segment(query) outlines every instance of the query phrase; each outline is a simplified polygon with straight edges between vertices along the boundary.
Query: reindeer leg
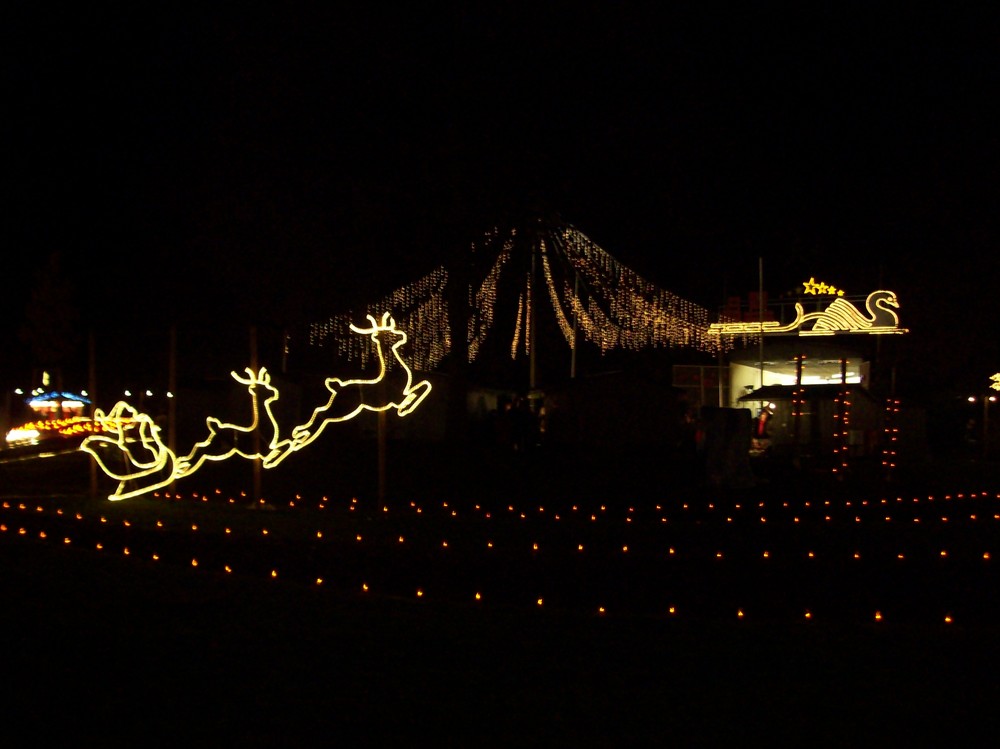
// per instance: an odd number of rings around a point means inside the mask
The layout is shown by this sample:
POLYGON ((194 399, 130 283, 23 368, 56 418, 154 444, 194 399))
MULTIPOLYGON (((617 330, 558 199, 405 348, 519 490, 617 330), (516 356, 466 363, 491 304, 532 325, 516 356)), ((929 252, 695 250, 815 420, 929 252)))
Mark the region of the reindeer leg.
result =
POLYGON ((397 412, 399 416, 404 416, 413 411, 429 393, 431 389, 431 384, 425 380, 409 388, 404 400, 397 408, 397 412))

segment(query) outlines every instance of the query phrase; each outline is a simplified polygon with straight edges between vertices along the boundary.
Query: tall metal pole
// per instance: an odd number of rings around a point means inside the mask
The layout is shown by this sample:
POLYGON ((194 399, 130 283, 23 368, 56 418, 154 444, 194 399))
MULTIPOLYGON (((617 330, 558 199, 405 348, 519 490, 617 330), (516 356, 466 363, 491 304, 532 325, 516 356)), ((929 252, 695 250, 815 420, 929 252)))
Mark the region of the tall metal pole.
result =
MULTIPOLYGON (((94 330, 90 329, 88 339, 88 391, 91 401, 89 409, 89 415, 92 421, 95 414, 97 395, 96 362, 96 347, 94 330)), ((90 471, 90 480, 89 484, 91 497, 97 497, 97 465, 95 461, 89 461, 90 471)))
POLYGON ((378 501, 381 503, 385 501, 386 496, 387 474, 387 459, 386 455, 387 441, 387 432, 386 411, 382 410, 377 412, 377 487, 378 501))
MULTIPOLYGON (((763 326, 764 316, 763 293, 763 260, 761 256, 758 259, 758 320, 760 324, 759 347, 759 387, 763 389, 764 357, 764 341, 763 326)), ((763 399, 760 406, 763 407, 763 399)))
POLYGON ((989 423, 989 411, 990 397, 988 394, 983 396, 983 416, 982 457, 984 461, 988 459, 989 423))
MULTIPOLYGON (((253 491, 254 501, 260 500, 262 492, 261 485, 261 479, 262 459, 256 457, 253 462, 253 491)), ((257 372, 259 368, 258 361, 258 348, 257 327, 254 325, 250 325, 250 351, 251 367, 254 372, 257 372)), ((254 429, 252 440, 253 450, 255 455, 260 455, 260 429, 254 429)))
MULTIPOLYGON (((168 448, 172 454, 176 455, 176 443, 177 427, 176 410, 177 388, 177 335, 176 324, 172 324, 169 330, 168 353, 168 417, 167 432, 168 448)), ((174 481, 171 481, 171 492, 174 487, 174 481)))
POLYGON ((536 387, 536 320, 535 313, 534 292, 537 262, 538 244, 537 237, 534 237, 531 249, 531 266, 527 292, 528 310, 529 340, 529 393, 534 391, 536 387))
MULTIPOLYGON (((573 336, 571 350, 571 359, 570 378, 575 380, 576 372, 576 360, 577 338, 577 333, 578 317, 575 305, 574 307, 573 322, 572 332, 573 336)), ((574 301, 578 301, 579 276, 578 272, 574 274, 574 301)))

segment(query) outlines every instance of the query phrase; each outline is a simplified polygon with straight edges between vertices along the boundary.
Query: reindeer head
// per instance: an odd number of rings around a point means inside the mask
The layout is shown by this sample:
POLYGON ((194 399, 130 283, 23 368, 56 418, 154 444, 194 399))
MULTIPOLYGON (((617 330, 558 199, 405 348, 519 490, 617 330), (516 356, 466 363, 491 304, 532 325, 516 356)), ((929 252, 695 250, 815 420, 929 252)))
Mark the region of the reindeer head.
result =
POLYGON ((366 328, 359 328, 352 323, 349 328, 356 333, 369 335, 376 344, 387 342, 394 348, 406 342, 407 334, 396 327, 396 323, 389 312, 384 312, 380 322, 372 315, 366 315, 371 325, 366 328))

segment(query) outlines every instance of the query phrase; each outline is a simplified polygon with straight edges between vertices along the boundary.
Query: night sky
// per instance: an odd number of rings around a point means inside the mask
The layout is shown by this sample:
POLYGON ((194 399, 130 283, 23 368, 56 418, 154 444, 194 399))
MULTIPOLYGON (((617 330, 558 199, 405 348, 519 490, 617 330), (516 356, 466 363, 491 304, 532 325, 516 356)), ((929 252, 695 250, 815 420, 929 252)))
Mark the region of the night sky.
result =
POLYGON ((539 209, 556 213, 650 281, 712 309, 730 295, 756 289, 762 261, 765 289, 777 296, 812 276, 861 294, 885 286, 900 293, 902 324, 911 329, 909 363, 933 356, 940 364, 914 366, 929 384, 985 383, 1000 367, 1000 315, 993 290, 998 268, 995 26, 985 17, 908 9, 904 15, 825 4, 767 10, 755 5, 698 4, 698 10, 665 10, 659 3, 579 3, 569 4, 460 4, 405 8, 375 3, 348 10, 335 3, 232 7, 48 11, 41 6, 8 11, 4 26, 4 318, 5 378, 22 373, 15 335, 36 270, 56 251, 74 284, 84 320, 109 327, 124 312, 130 325, 211 319, 294 322, 313 319, 383 294, 462 254, 483 231, 539 209))

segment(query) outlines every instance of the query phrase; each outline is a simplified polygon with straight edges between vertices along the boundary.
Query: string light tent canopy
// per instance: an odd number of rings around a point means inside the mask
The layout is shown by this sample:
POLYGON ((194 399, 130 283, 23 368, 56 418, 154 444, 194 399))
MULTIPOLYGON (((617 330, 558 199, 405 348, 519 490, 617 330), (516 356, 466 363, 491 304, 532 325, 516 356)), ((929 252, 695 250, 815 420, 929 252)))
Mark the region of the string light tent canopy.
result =
POLYGON ((350 333, 350 324, 380 310, 391 310, 400 327, 410 334, 408 355, 414 370, 436 371, 450 355, 462 357, 470 364, 482 363, 484 369, 519 373, 530 390, 538 386, 541 363, 574 376, 578 353, 605 357, 611 353, 674 348, 714 354, 731 345, 727 340, 708 335, 710 311, 654 284, 623 264, 570 223, 535 218, 516 226, 493 228, 471 243, 467 253, 453 269, 442 266, 360 309, 351 310, 310 325, 306 334, 308 347, 334 349, 337 355, 366 366, 373 352, 350 333))

